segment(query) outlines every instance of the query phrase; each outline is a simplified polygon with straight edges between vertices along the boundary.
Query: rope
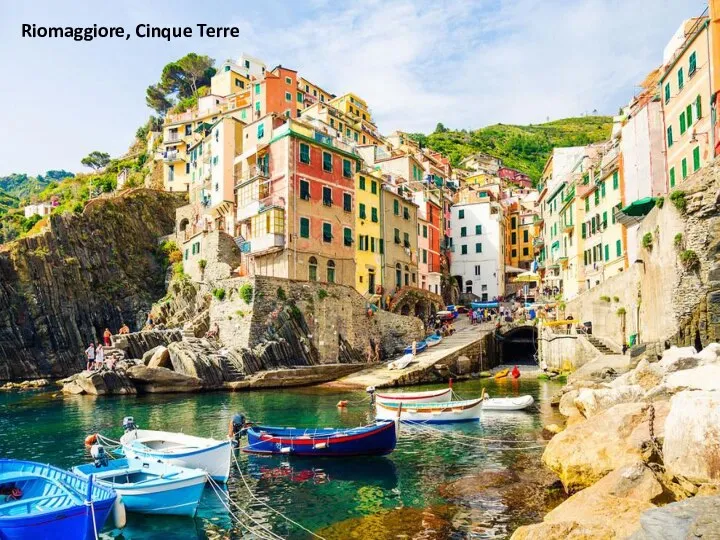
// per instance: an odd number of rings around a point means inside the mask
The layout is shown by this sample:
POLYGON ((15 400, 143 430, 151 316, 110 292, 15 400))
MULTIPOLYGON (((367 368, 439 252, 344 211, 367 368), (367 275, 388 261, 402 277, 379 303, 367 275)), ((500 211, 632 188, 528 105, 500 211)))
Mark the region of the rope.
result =
MULTIPOLYGON (((421 431, 447 437, 448 438, 461 438, 473 440, 483 444, 486 449, 491 450, 526 450, 544 448, 545 445, 535 443, 535 441, 525 440, 513 440, 493 439, 482 437, 475 437, 455 432, 447 432, 433 427, 424 422, 406 421, 402 422, 415 426, 421 431), (524 444, 525 446, 518 447, 492 448, 486 445, 495 443, 500 444, 524 444)), ((455 441, 458 444, 472 447, 472 444, 455 441)))
POLYGON ((93 527, 93 531, 95 540, 99 540, 99 535, 98 537, 96 518, 94 508, 94 504, 92 500, 88 501, 86 499, 85 504, 85 505, 90 507, 91 515, 92 515, 93 527))
POLYGON ((256 535, 263 539, 280 540, 284 538, 278 535, 251 516, 250 514, 243 509, 225 493, 222 490, 214 479, 209 475, 207 475, 208 480, 212 488, 219 500, 237 522, 240 525, 246 529, 251 533, 256 535), (243 514, 259 528, 267 532, 269 536, 264 535, 259 533, 243 523, 241 519, 237 516, 235 514, 226 502, 227 501, 233 505, 243 514))
POLYGON ((308 533, 319 540, 325 540, 323 537, 318 535, 304 526, 288 517, 278 510, 276 510, 260 499, 254 494, 246 480, 239 462, 234 452, 232 456, 241 478, 248 492, 252 498, 287 521, 308 533))

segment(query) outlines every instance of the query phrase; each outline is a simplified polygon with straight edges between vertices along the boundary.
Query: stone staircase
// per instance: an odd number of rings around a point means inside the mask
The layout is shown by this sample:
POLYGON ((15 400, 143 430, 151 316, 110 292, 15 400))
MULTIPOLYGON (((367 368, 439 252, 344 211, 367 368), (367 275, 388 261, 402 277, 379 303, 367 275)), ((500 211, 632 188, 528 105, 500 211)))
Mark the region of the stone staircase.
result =
POLYGON ((105 362, 112 361, 113 364, 117 364, 117 362, 121 361, 126 359, 126 353, 121 349, 111 346, 103 347, 105 362))
POLYGON ((615 348, 610 346, 600 339, 592 334, 589 334, 585 336, 590 343, 600 352, 605 355, 612 355, 623 354, 619 351, 615 350, 615 348))

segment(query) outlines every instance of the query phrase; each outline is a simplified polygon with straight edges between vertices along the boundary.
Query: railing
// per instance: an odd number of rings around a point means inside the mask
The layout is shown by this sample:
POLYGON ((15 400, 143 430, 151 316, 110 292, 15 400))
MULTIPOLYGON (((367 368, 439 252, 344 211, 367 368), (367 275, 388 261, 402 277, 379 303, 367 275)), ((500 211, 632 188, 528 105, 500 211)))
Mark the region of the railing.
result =
POLYGON ((178 132, 170 132, 163 140, 164 143, 177 143, 181 142, 182 138, 178 132))
POLYGON ((255 237, 250 240, 245 242, 241 248, 242 253, 256 253, 279 247, 284 247, 285 243, 285 234, 270 233, 257 237, 255 237))
POLYGON ((251 166, 248 170, 244 171, 239 175, 235 175, 235 189, 245 184, 258 179, 262 178, 266 179, 269 178, 269 173, 265 170, 257 166, 251 166))

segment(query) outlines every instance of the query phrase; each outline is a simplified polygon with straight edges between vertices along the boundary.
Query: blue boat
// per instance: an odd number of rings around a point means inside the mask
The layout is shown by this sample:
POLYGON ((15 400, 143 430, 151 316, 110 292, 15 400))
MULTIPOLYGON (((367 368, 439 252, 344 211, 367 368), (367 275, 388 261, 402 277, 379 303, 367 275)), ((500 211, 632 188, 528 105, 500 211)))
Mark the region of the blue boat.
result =
POLYGON ((5 540, 77 540, 94 539, 102 528, 112 509, 117 495, 112 489, 58 468, 34 462, 0 458, 0 539, 5 540))
POLYGON ((322 428, 303 429, 255 426, 248 429, 248 445, 242 449, 245 453, 266 454, 284 454, 315 457, 330 456, 385 455, 391 453, 396 445, 397 429, 395 421, 385 419, 366 426, 348 429, 322 428))
MULTIPOLYGON (((418 354, 426 350, 428 345, 427 345, 426 341, 420 341, 416 343, 416 354, 418 354)), ((412 344, 410 345, 404 349, 404 353, 407 354, 412 354, 412 344)))
POLYGON ((160 461, 137 458, 105 460, 101 463, 91 463, 75 467, 71 470, 83 478, 93 474, 98 484, 114 489, 120 495, 127 511, 139 513, 194 516, 205 486, 207 475, 204 470, 181 467, 160 461))

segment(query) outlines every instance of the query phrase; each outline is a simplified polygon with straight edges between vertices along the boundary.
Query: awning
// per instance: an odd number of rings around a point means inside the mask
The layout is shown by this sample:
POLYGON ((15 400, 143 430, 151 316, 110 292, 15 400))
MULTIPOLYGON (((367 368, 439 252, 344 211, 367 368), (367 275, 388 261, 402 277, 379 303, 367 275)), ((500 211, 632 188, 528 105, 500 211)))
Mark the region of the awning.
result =
POLYGON ((633 202, 627 206, 622 209, 622 213, 628 216, 632 216, 637 217, 646 215, 654 208, 656 199, 653 197, 646 197, 633 202))
POLYGON ((525 270, 525 269, 515 267, 507 265, 505 267, 505 273, 516 274, 521 274, 526 271, 525 270))
POLYGON ((498 308, 500 303, 496 302, 471 302, 471 305, 470 303, 472 309, 476 309, 481 308, 479 309, 490 308, 498 308))
POLYGON ((537 273, 531 272, 523 272, 517 276, 514 280, 515 283, 522 282, 540 282, 540 277, 537 273))

